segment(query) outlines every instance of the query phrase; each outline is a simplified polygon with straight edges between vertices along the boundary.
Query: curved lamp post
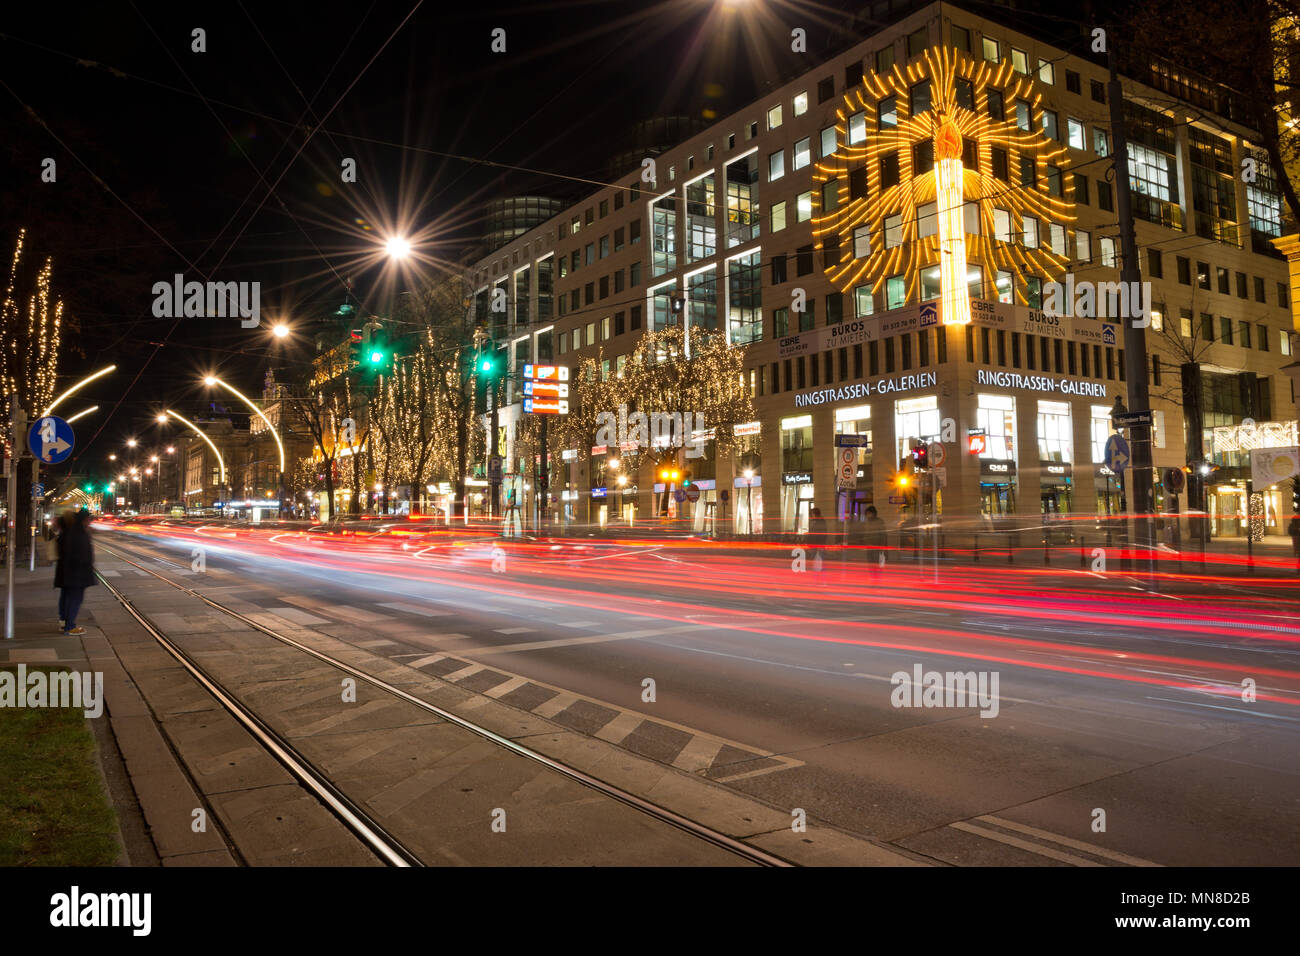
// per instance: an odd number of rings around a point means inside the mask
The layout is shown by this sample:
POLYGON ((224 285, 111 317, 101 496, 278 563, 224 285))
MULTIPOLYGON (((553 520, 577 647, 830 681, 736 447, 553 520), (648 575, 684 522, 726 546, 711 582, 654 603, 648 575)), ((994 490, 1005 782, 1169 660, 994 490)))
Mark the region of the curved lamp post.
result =
POLYGON ((208 376, 203 380, 208 386, 219 385, 238 397, 256 414, 264 421, 276 442, 278 448, 280 465, 279 474, 277 507, 282 510, 285 490, 285 471, 286 465, 284 447, 277 431, 269 419, 259 407, 244 394, 227 383, 213 376, 208 376))
MULTIPOLYGON (((223 458, 216 446, 197 425, 169 409, 165 409, 163 414, 175 418, 194 430, 209 446, 218 460, 220 473, 223 496, 226 496, 226 471, 223 458)), ((159 421, 166 421, 164 417, 160 416, 159 421)))

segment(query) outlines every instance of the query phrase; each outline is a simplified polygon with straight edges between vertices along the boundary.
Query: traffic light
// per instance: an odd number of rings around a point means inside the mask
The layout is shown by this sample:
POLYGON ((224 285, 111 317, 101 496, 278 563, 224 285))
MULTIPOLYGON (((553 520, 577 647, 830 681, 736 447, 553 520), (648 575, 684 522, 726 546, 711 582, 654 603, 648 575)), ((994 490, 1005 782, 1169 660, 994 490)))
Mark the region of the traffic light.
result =
POLYGON ((918 470, 924 469, 928 467, 928 450, 926 446, 922 445, 912 447, 911 454, 914 468, 918 470))
POLYGON ((669 466, 659 469, 659 477, 661 482, 666 483, 676 483, 682 480, 682 473, 680 469, 669 466))
POLYGON ((382 332, 377 331, 370 338, 364 350, 364 356, 367 367, 373 370, 379 369, 387 364, 391 354, 386 337, 382 332))
POLYGON ((88 482, 84 487, 84 491, 88 494, 93 494, 95 491, 95 485, 88 482))
POLYGON ((681 484, 685 488, 691 485, 692 478, 690 470, 688 469, 682 472, 681 484))
POLYGON ((361 330, 351 330, 348 346, 348 357, 349 367, 355 367, 360 364, 361 358, 361 350, 363 346, 363 335, 361 330))

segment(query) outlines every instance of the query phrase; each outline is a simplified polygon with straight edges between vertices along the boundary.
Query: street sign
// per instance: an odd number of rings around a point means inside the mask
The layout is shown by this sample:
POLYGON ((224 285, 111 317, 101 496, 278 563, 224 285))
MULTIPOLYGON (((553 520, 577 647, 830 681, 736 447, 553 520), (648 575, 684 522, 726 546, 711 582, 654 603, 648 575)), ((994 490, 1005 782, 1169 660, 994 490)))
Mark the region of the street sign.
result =
POLYGON ((1172 494, 1180 494, 1185 486, 1185 475, 1181 468, 1171 468, 1166 469, 1163 477, 1163 481, 1166 491, 1172 494))
POLYGON ((577 460, 578 456, 578 449, 564 449, 561 454, 562 460, 567 461, 577 460))
POLYGON ((888 504, 906 504, 908 499, 904 496, 893 495, 888 497, 888 504))
POLYGON ((36 420, 29 431, 28 442, 33 454, 43 463, 54 464, 64 461, 70 454, 75 444, 74 433, 67 421, 56 416, 44 416, 36 420))
POLYGON ((930 467, 938 467, 943 465, 946 459, 946 446, 941 442, 931 442, 928 447, 928 458, 930 467))
POLYGON ((937 488, 942 489, 947 488, 947 474, 946 467, 942 466, 931 467, 931 474, 932 474, 937 488))
POLYGON ((674 500, 678 503, 682 503, 686 501, 687 497, 686 491, 683 489, 676 489, 673 493, 674 500))
POLYGON ((569 387, 568 383, 544 381, 524 380, 524 394, 540 398, 567 398, 569 394, 569 387))
POLYGON ((490 456, 488 463, 488 472, 489 482, 493 484, 498 484, 502 482, 502 458, 499 456, 490 456))
POLYGON ((524 378, 540 381, 565 382, 569 381, 570 371, 569 367, 561 367, 545 365, 524 364, 524 378))
POLYGON ((728 489, 722 489, 718 494, 720 500, 724 502, 729 501, 730 493, 728 489))
POLYGON ((870 439, 869 435, 845 433, 835 435, 835 447, 870 447, 870 439))
POLYGON ((857 461, 858 453, 855 447, 849 446, 837 448, 837 489, 852 489, 857 487, 857 461))
POLYGON ((1127 441, 1121 436, 1117 434, 1112 434, 1107 441, 1104 450, 1105 463, 1117 475, 1121 475, 1130 462, 1130 448, 1127 441))
POLYGON ((40 483, 34 483, 32 486, 32 498, 40 498, 44 496, 44 486, 40 483))
POLYGON ((1151 426, 1153 422, 1153 416, 1151 411, 1130 411, 1112 416, 1112 421, 1116 428, 1126 428, 1136 426, 1151 426))
POLYGON ((567 399, 539 398, 525 397, 523 401, 524 412, 528 413, 568 415, 569 411, 569 403, 567 399))
POLYGON ((700 496, 700 491, 698 487, 691 485, 684 489, 686 496, 689 501, 694 502, 698 500, 700 496))

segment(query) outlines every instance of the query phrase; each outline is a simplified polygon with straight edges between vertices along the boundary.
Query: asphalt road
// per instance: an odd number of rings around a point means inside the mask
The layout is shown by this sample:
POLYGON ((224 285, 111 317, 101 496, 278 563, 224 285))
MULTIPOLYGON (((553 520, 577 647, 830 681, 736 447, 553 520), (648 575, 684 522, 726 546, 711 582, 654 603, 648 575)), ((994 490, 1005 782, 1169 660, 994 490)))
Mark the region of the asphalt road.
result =
POLYGON ((218 600, 234 596, 296 623, 304 623, 639 753, 702 774, 797 815, 798 811, 941 863, 960 865, 1296 865, 1300 852, 1300 588, 1292 578, 1188 581, 1156 594, 1135 578, 1068 569, 940 568, 841 566, 832 556, 821 570, 794 571, 788 551, 701 549, 671 544, 495 546, 484 539, 435 547, 185 528, 101 531, 99 542, 171 573, 218 600), (983 701, 943 701, 943 685, 960 686, 948 673, 973 672, 986 679, 983 701), (939 673, 938 707, 893 674, 939 673), (194 571, 195 548, 203 549, 204 570, 194 571))

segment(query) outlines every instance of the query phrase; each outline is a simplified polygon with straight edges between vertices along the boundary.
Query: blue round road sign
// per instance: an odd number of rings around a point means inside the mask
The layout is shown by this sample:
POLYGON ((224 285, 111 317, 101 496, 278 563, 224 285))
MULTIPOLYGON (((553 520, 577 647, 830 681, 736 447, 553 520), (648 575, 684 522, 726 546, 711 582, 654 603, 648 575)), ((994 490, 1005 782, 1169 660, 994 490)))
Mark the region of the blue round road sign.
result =
POLYGON ((45 464, 56 464, 62 462, 69 456, 75 444, 75 434, 67 421, 56 416, 43 416, 34 422, 29 432, 29 446, 38 460, 45 464))
POLYGON ((1112 434, 1107 441, 1105 447, 1105 457, 1107 466, 1117 475, 1121 474, 1127 467, 1131 459, 1129 444, 1120 434, 1112 434))

